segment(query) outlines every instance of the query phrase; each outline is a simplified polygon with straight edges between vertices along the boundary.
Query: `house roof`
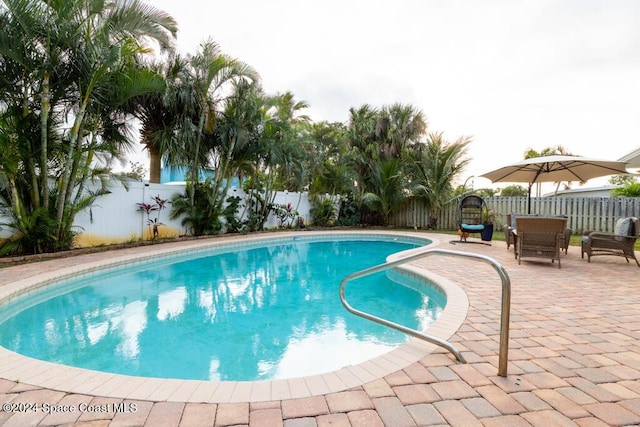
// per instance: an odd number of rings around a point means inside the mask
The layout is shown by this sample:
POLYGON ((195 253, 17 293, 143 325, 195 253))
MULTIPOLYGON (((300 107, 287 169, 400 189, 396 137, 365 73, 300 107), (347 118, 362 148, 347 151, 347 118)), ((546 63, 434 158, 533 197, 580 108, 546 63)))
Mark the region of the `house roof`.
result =
POLYGON ((620 185, 604 185, 597 187, 582 187, 564 190, 559 190, 557 193, 555 192, 544 194, 543 193, 543 197, 566 196, 576 196, 580 197, 584 196, 589 197, 589 196, 600 197, 608 197, 613 189, 623 187, 620 185))
POLYGON ((619 161, 628 162, 628 168, 640 168, 640 147, 636 149, 620 158, 619 161))

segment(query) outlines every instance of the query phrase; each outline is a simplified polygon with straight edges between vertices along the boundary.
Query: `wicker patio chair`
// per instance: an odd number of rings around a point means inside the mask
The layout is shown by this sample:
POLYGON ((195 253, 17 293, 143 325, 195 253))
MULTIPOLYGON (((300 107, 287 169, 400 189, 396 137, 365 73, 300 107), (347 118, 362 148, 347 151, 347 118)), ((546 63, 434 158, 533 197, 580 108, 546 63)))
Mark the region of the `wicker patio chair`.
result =
MULTIPOLYGON (((532 215, 518 214, 506 214, 506 222, 503 227, 503 231, 505 235, 505 240, 507 245, 507 249, 509 249, 511 245, 514 245, 514 252, 517 252, 517 248, 515 246, 515 238, 513 231, 515 228, 515 217, 520 216, 532 216, 532 215)), ((568 249, 572 232, 572 229, 566 228, 564 232, 564 239, 561 243, 561 250, 564 250, 565 254, 568 253, 568 249)), ((564 215, 560 217, 566 218, 564 215)), ((534 216, 540 216, 538 215, 533 215, 534 216)))
POLYGON ((569 253, 568 252, 568 249, 570 242, 572 231, 569 227, 564 230, 563 236, 563 240, 561 243, 561 249, 564 250, 565 254, 569 253))
POLYGON ((634 217, 620 218, 616 223, 613 233, 608 233, 589 231, 585 231, 582 238, 582 259, 587 253, 588 263, 592 256, 607 255, 620 256, 624 257, 629 263, 629 258, 634 259, 639 268, 640 263, 636 257, 634 249, 635 242, 638 238, 640 230, 639 229, 638 218, 634 217))
POLYGON ((505 223, 503 227, 503 231, 505 236, 505 241, 507 245, 507 249, 509 249, 512 244, 513 246, 514 242, 514 238, 512 224, 512 214, 506 214, 506 219, 505 223))
POLYGON ((460 236, 460 241, 465 242, 469 233, 482 233, 485 227, 483 223, 482 216, 483 210, 487 208, 484 201, 481 197, 474 195, 467 195, 461 201, 458 210, 458 232, 460 236))
POLYGON ((561 248, 564 244, 565 239, 564 234, 566 229, 567 219, 559 217, 516 217, 516 255, 520 265, 523 258, 542 258, 551 259, 552 262, 558 261, 558 268, 561 268, 560 256, 561 248))

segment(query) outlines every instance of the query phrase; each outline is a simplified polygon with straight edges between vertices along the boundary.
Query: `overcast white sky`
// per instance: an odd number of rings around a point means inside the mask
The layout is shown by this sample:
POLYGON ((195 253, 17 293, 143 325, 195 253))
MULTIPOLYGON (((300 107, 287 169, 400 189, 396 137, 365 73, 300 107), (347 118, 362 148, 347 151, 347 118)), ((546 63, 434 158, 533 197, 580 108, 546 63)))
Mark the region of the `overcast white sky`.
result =
MULTIPOLYGON (((195 53, 200 42, 211 36, 226 54, 248 63, 260 73, 266 93, 291 91, 297 99, 309 102, 311 119, 347 122, 349 109, 366 103, 378 108, 396 102, 411 104, 423 111, 429 122, 429 131, 444 133, 445 139, 452 141, 463 135, 473 137, 469 152, 472 161, 460 180, 521 160, 527 147, 538 150, 560 144, 573 154, 615 160, 640 146, 640 0, 459 0, 455 1, 415 0, 378 1, 374 0, 232 0, 147 0, 151 4, 171 14, 179 23, 178 47, 184 52, 195 53)), ((490 186, 490 182, 476 177, 475 188, 490 186)))

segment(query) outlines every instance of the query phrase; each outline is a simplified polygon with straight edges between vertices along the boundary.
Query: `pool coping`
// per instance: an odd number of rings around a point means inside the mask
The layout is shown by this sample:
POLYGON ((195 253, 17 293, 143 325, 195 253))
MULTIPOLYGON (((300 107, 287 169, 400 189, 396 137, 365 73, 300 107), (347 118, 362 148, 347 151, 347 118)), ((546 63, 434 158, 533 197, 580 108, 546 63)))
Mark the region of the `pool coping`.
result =
MULTIPOLYGON (((0 346, 0 378, 65 392, 112 398, 193 403, 222 403, 271 401, 316 396, 342 391, 374 381, 402 369, 423 358, 439 347, 412 337, 408 342, 389 352, 366 361, 327 373, 287 379, 256 381, 214 381, 169 379, 138 377, 108 373, 61 365, 26 357, 0 346)), ((431 237, 423 237, 411 232, 378 231, 305 231, 223 238, 212 240, 199 240, 187 245, 175 246, 163 245, 143 253, 111 256, 105 259, 32 276, 0 287, 0 303, 39 289, 55 281, 79 274, 119 265, 141 262, 167 255, 201 250, 205 248, 235 243, 242 245, 253 242, 299 236, 310 236, 347 235, 351 236, 382 235, 427 239, 432 241, 431 247, 437 247, 441 242, 431 237)), ((438 319, 423 332, 442 340, 447 340, 459 329, 466 317, 469 305, 468 297, 461 288, 445 278, 408 264, 403 269, 432 281, 440 287, 447 297, 447 304, 438 319)))

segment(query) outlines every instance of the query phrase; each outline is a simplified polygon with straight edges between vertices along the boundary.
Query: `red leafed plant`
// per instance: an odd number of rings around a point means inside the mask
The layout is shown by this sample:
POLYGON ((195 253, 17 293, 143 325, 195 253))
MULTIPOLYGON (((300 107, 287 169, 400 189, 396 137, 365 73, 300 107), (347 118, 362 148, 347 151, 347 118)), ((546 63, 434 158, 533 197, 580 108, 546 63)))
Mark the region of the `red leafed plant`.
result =
POLYGON ((167 199, 163 199, 158 195, 152 198, 155 202, 152 204, 141 202, 143 203, 137 203, 138 209, 146 214, 147 218, 147 223, 152 231, 152 239, 154 240, 158 237, 159 233, 159 226, 164 224, 160 222, 160 211, 164 209, 166 204, 168 201, 167 199), (155 218, 151 218, 151 212, 157 211, 157 214, 155 218))

